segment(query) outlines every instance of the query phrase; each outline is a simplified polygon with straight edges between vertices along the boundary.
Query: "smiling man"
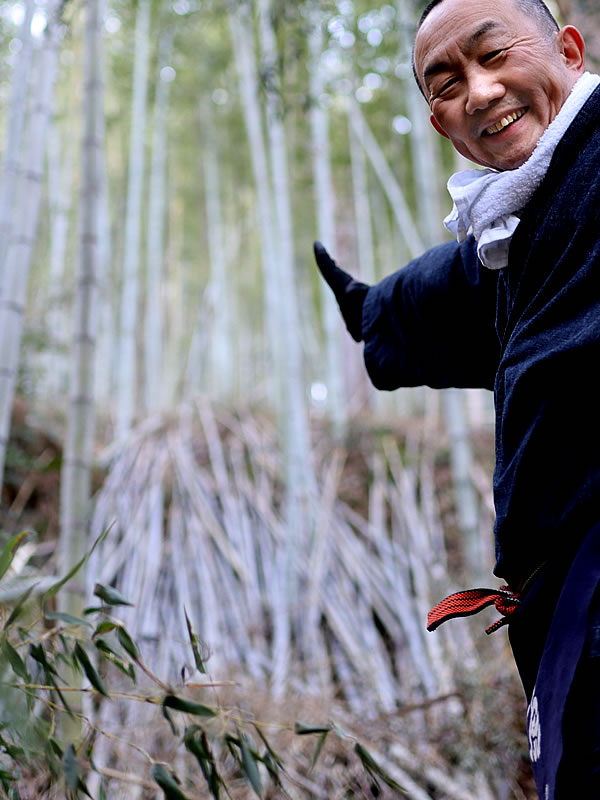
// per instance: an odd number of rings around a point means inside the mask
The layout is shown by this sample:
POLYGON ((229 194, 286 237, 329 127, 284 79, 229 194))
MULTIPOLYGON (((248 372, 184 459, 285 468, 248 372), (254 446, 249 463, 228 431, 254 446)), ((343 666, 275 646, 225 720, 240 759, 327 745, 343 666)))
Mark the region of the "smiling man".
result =
POLYGON ((318 266, 335 295, 348 330, 356 341, 364 341, 365 366, 376 388, 390 390, 405 386, 493 388, 496 408, 496 463, 494 479, 496 562, 493 573, 508 584, 497 590, 471 590, 449 597, 430 613, 428 629, 493 603, 502 613, 529 704, 527 720, 531 756, 542 800, 600 797, 600 508, 600 418, 596 375, 600 352, 600 78, 584 71, 584 41, 576 27, 559 27, 542 0, 434 0, 421 16, 414 47, 414 74, 431 111, 431 123, 462 154, 484 168, 457 173, 448 183, 455 207, 444 222, 457 240, 434 248, 375 286, 365 286, 337 267, 321 244, 314 243, 318 266))
POLYGON ((568 26, 560 30, 549 15, 531 14, 532 8, 540 6, 537 0, 518 3, 507 2, 458 0, 452 3, 452 10, 442 2, 435 4, 422 21, 415 44, 414 59, 418 82, 431 108, 433 125, 439 133, 449 138, 460 153, 478 164, 500 170, 511 170, 520 166, 529 158, 542 135, 559 112, 583 69, 583 39, 575 27, 568 26))

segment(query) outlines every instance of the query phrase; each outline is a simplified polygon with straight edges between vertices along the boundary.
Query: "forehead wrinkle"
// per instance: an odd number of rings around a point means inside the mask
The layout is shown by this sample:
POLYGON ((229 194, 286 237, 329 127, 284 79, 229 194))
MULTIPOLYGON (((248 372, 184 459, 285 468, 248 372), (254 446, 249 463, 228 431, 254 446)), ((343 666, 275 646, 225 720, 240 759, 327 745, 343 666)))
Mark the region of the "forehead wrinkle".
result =
MULTIPOLYGON (((480 39, 491 32, 502 27, 498 22, 490 19, 484 22, 468 37, 464 50, 468 52, 472 51, 480 39)), ((425 80, 433 75, 446 71, 450 68, 450 62, 443 60, 439 60, 426 67, 423 74, 423 79, 425 80)))

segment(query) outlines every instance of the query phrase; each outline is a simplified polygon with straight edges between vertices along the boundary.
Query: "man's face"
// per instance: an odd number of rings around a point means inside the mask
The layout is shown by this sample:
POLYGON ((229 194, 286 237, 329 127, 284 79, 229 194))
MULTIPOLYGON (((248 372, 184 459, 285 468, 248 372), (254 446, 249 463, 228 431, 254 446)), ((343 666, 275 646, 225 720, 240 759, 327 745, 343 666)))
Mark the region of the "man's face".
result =
POLYGON ((432 113, 432 123, 438 131, 449 138, 459 153, 478 164, 500 170, 516 169, 528 159, 545 130, 557 115, 578 77, 583 73, 584 46, 580 33, 570 26, 563 29, 551 40, 534 18, 526 14, 509 0, 444 0, 426 19, 418 33, 415 44, 415 68, 432 113))

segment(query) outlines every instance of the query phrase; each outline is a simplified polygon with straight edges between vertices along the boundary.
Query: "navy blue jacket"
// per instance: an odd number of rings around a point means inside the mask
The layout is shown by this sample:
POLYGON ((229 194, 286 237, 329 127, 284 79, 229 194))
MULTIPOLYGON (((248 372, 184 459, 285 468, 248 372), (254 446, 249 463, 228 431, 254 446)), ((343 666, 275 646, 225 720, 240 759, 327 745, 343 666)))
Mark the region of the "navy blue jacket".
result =
POLYGON ((377 388, 391 390, 403 386, 428 385, 435 388, 470 387, 494 389, 496 407, 496 466, 494 474, 496 557, 495 573, 515 588, 546 559, 571 557, 589 530, 600 518, 600 139, 600 90, 596 90, 559 143, 544 181, 521 214, 521 221, 511 243, 507 268, 493 272, 480 265, 472 236, 460 245, 453 242, 436 247, 368 290, 363 311, 364 357, 369 376, 377 388))

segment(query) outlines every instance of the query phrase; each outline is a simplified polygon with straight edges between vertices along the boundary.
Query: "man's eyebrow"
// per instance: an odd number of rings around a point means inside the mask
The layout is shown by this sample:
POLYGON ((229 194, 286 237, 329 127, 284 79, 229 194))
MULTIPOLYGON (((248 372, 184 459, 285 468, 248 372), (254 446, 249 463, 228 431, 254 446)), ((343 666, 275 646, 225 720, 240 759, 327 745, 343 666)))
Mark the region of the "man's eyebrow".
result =
POLYGON ((484 36, 496 29, 501 27, 499 23, 493 20, 488 20, 481 25, 468 39, 467 46, 470 49, 484 36))
MULTIPOLYGON (((476 30, 468 39, 466 45, 467 50, 472 50, 479 40, 489 33, 501 27, 497 21, 489 20, 481 24, 476 30)), ((450 64, 446 61, 437 61, 430 65, 424 70, 423 77, 424 81, 428 78, 450 69, 450 64)))
POLYGON ((445 61, 438 61, 431 65, 426 68, 423 75, 424 80, 432 76, 441 72, 447 71, 450 67, 449 63, 445 61))

